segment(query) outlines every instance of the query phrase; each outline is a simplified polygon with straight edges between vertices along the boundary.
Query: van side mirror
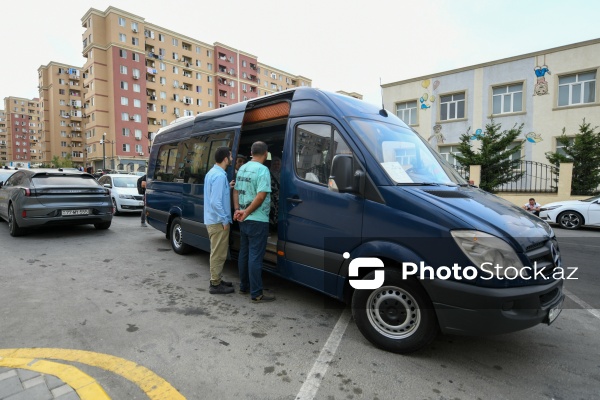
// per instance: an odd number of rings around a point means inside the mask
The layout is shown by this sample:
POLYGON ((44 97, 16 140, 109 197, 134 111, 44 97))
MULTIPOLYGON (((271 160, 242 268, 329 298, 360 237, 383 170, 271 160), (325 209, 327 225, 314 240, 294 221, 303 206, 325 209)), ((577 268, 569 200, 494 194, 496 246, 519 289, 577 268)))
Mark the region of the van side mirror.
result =
POLYGON ((341 193, 356 193, 361 192, 364 185, 365 176, 364 172, 355 168, 354 163, 354 157, 349 154, 340 154, 334 156, 332 163, 331 176, 329 177, 328 186, 329 190, 341 193))
POLYGON ((112 188, 112 185, 108 183, 105 183, 103 186, 107 188, 112 188))

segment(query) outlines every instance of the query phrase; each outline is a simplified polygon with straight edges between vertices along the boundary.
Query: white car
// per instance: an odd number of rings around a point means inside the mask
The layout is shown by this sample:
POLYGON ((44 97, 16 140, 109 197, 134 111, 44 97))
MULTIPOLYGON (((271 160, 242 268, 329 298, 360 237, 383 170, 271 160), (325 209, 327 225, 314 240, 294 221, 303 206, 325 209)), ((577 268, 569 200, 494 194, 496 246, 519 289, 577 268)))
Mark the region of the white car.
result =
POLYGON ((589 226, 600 226, 600 195, 582 200, 572 200, 550 203, 545 205, 540 208, 540 218, 548 222, 554 222, 558 224, 563 228, 568 229, 577 229, 584 225, 589 226))
POLYGON ((139 212, 143 211, 144 203, 143 195, 139 195, 137 188, 137 181, 139 177, 135 175, 123 174, 105 174, 97 180, 103 186, 111 189, 111 196, 115 215, 121 212, 139 212))

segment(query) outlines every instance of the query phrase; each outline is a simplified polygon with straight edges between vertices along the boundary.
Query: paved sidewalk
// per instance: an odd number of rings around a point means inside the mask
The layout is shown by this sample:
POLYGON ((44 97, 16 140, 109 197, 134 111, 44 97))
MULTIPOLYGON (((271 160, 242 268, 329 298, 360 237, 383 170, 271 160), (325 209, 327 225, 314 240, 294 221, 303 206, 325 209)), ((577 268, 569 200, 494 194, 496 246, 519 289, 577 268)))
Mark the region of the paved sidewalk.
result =
POLYGON ((0 400, 78 400, 80 399, 75 390, 64 382, 53 375, 41 374, 37 372, 23 369, 13 369, 0 367, 0 400))

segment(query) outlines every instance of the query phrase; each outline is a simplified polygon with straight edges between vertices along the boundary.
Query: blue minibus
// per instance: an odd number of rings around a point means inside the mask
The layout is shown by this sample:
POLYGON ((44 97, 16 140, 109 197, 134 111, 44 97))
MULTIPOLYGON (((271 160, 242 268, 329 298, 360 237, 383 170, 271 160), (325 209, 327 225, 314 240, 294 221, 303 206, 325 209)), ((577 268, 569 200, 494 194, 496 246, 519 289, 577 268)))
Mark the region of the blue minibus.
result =
MULTIPOLYGON (((549 324, 559 315, 564 297, 560 252, 554 233, 547 223, 502 199, 468 184, 427 142, 392 113, 351 97, 311 88, 296 88, 193 116, 181 118, 159 130, 152 145, 147 175, 146 207, 148 224, 165 233, 175 253, 183 254, 192 248, 210 251, 208 235, 203 220, 203 178, 214 163, 214 153, 219 146, 231 147, 234 160, 238 154, 249 156, 251 144, 259 140, 268 144, 272 159, 281 159, 278 193, 272 193, 273 220, 263 269, 350 304, 354 319, 361 333, 376 346, 397 353, 409 353, 430 344, 438 332, 471 335, 483 335, 513 332, 543 323, 549 324)), ((239 248, 239 233, 233 226, 229 251, 234 259, 239 248)), ((234 179, 232 167, 228 178, 234 179)))

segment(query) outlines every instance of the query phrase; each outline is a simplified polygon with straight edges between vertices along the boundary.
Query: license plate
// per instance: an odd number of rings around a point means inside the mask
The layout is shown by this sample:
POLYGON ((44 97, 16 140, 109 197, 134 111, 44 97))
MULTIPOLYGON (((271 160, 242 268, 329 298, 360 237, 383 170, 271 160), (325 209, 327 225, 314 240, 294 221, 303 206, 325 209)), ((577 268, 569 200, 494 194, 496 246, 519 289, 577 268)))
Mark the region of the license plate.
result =
POLYGON ((548 325, 549 325, 558 317, 562 310, 562 308, 563 300, 561 300, 559 304, 549 310, 548 315, 548 325))
POLYGON ((89 215, 89 209, 80 209, 78 210, 62 210, 62 215, 65 216, 85 215, 89 215))

